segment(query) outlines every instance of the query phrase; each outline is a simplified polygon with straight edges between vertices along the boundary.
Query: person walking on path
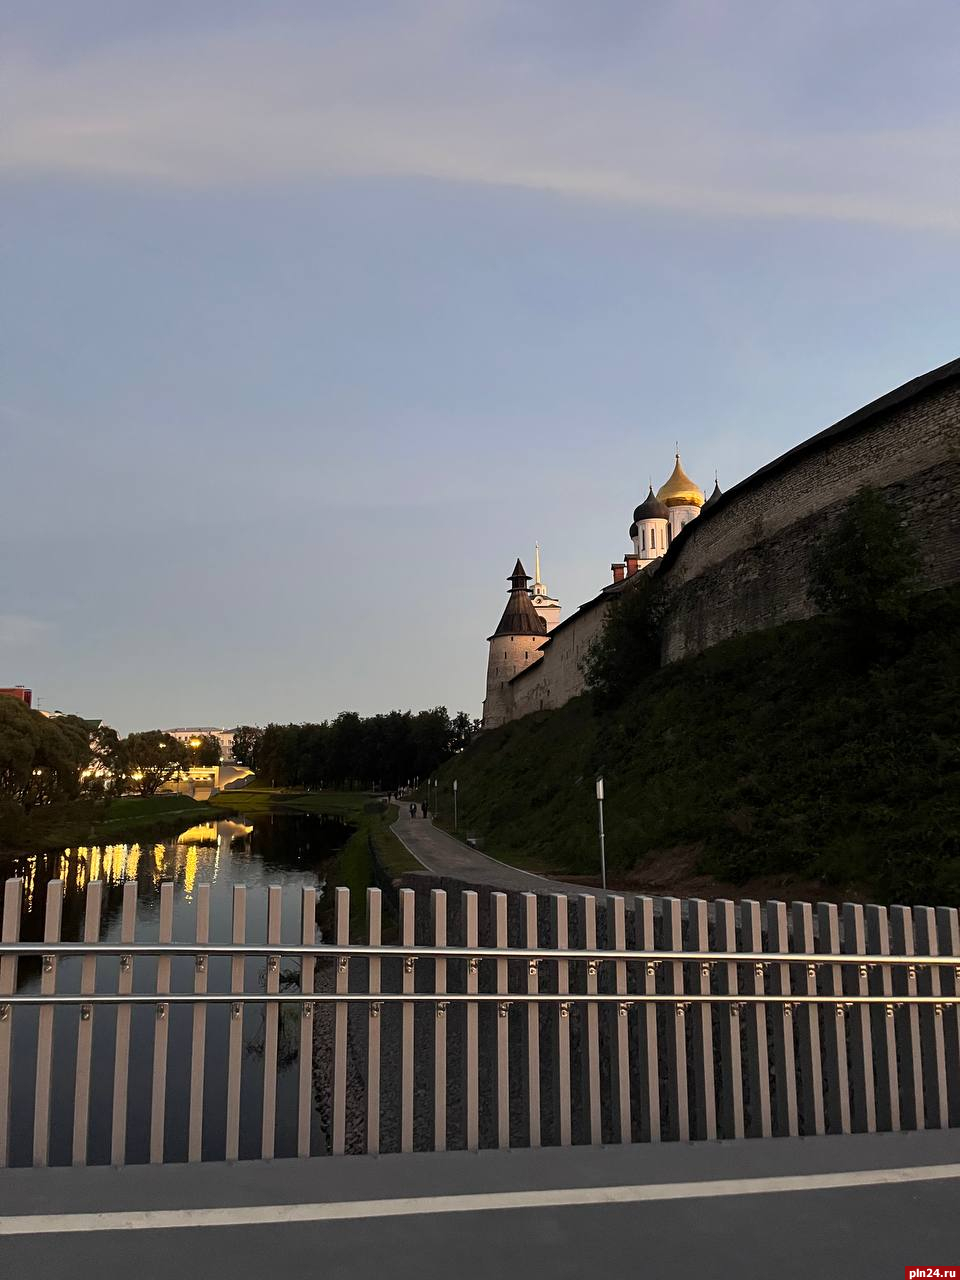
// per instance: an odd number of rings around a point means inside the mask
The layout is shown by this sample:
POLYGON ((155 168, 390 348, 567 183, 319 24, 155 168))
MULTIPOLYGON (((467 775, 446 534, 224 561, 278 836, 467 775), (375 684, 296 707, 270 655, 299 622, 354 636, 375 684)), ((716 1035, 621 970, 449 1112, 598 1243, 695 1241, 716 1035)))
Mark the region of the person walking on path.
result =
POLYGON ((415 802, 412 802, 409 807, 409 810, 411 819, 415 819, 416 815, 417 807, 415 802))
POLYGON ((428 815, 428 805, 425 799, 421 804, 421 811, 423 819, 426 819, 428 815))

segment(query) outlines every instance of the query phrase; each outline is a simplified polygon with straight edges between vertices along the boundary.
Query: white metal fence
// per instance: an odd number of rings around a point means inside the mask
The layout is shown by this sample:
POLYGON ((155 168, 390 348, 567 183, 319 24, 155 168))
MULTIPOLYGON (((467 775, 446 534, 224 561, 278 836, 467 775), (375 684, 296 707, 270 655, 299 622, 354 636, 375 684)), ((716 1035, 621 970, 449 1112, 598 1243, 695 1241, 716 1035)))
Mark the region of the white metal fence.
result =
POLYGON ((349 891, 336 889, 333 941, 316 942, 317 890, 303 889, 297 943, 282 941, 280 888, 267 890, 266 939, 247 942, 245 889, 234 888, 231 941, 209 939, 209 886, 195 889, 194 941, 173 943, 174 885, 161 885, 155 940, 136 940, 137 885, 124 885, 118 940, 101 941, 102 884, 89 884, 82 942, 61 943, 62 883, 48 884, 43 941, 20 940, 22 882, 10 879, 5 886, 0 949, 0 1166, 11 1163, 11 1131, 21 1106, 33 1112, 30 1151, 14 1163, 50 1163, 52 1128, 60 1130, 61 1163, 191 1160, 396 1150, 701 1139, 944 1127, 960 1125, 960 928, 956 909, 698 901, 550 896, 400 891, 399 940, 383 945, 380 890, 368 889, 364 940, 351 939, 349 891), (243 1021, 250 1007, 261 1010, 254 1062, 243 1021), (128 1128, 135 1118, 149 1136, 142 1155, 131 1154, 128 1128), (171 1115, 167 1077, 174 1066, 187 1083, 171 1115), (134 1089, 130 1066, 132 1045, 150 1060, 134 1089), (109 1137, 91 1152, 91 1125, 109 1137), (278 1074, 292 1083, 278 1104, 278 1074))

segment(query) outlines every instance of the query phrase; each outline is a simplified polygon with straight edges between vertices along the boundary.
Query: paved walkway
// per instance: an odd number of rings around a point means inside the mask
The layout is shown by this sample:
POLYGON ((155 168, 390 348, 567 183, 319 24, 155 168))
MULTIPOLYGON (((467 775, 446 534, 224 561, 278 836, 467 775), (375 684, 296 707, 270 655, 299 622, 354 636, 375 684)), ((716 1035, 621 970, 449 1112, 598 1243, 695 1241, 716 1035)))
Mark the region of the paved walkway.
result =
POLYGON ((0 1276, 52 1279, 95 1276, 102 1280, 194 1280, 259 1280, 268 1275, 328 1277, 332 1280, 480 1280, 546 1277, 550 1280, 658 1280, 676 1277, 709 1277, 713 1280, 811 1280, 871 1280, 904 1276, 904 1267, 960 1266, 956 1210, 960 1171, 960 1132, 925 1133, 480 1152, 213 1164, 0 1171, 0 1276))
POLYGON ((400 817, 392 829, 414 858, 428 871, 436 875, 513 891, 545 893, 590 894, 605 902, 607 895, 603 890, 588 885, 572 884, 546 878, 511 866, 478 851, 434 826, 432 819, 410 818, 408 806, 400 803, 400 817))

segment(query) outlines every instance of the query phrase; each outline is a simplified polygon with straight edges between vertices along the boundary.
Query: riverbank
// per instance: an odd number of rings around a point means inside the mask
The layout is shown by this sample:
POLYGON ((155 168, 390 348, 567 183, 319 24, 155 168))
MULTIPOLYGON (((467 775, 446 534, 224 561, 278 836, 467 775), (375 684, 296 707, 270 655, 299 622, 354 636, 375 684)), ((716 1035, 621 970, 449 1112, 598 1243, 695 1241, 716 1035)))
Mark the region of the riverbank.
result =
POLYGON ((338 857, 337 883, 351 890, 351 913, 355 923, 364 917, 367 886, 385 881, 392 882, 408 872, 419 872, 423 869, 391 830, 398 813, 396 806, 368 792, 309 791, 261 786, 254 782, 237 791, 219 793, 209 801, 215 811, 229 809, 242 812, 246 816, 269 813, 304 812, 338 817, 355 829, 338 857))
POLYGON ((192 825, 205 818, 222 814, 223 810, 185 796, 158 795, 154 796, 126 796, 110 801, 83 799, 34 809, 28 814, 12 813, 0 819, 0 854, 41 853, 83 846, 127 842, 130 837, 138 838, 192 825))

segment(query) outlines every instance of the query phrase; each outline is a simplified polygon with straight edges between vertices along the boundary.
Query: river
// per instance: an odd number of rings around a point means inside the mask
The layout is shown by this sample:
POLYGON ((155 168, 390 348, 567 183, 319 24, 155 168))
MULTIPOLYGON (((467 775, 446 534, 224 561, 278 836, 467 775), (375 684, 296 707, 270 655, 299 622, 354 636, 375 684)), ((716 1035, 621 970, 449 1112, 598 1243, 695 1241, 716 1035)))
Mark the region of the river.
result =
MULTIPOLYGON (((173 941, 188 942, 195 938, 197 886, 210 884, 210 941, 230 940, 234 885, 246 885, 246 942, 266 943, 267 889, 279 884, 282 898, 281 942, 300 942, 302 891, 306 885, 318 889, 317 916, 321 926, 331 913, 323 892, 336 883, 337 857, 353 829, 335 816, 293 813, 231 818, 202 824, 171 838, 34 855, 0 855, 0 880, 17 875, 24 883, 21 938, 41 941, 48 883, 59 878, 63 885, 62 939, 70 942, 82 939, 86 885, 98 879, 103 885, 102 940, 119 942, 123 885, 137 882, 136 942, 158 939, 160 884, 174 884, 173 941)), ((11 1128, 11 1164, 32 1163, 37 1010, 21 1006, 14 1011, 11 1128)), ((151 1005, 133 1008, 130 1045, 127 1132, 127 1162, 148 1159, 155 1009, 151 1005)), ((50 1164, 70 1164, 79 1008, 59 1008, 54 1023, 50 1164)), ((170 1010, 165 1132, 166 1160, 185 1160, 190 1080, 192 1009, 173 1005, 170 1010)), ((109 1163, 116 1018, 113 1009, 95 1009, 92 1045, 89 1163, 109 1163)), ((206 1021, 203 1159, 223 1158, 225 1132, 224 1081, 230 1009, 209 1007, 206 1021)), ((240 1158, 259 1153, 263 1075, 264 1010, 251 1004, 243 1010, 240 1158)), ((281 1014, 276 1143, 277 1156, 295 1154, 298 1022, 291 1007, 281 1014)), ((133 963, 133 991, 148 992, 155 988, 156 961, 138 956, 133 963)), ((97 971, 97 991, 116 992, 120 960, 100 959, 97 971)), ((56 988, 66 992, 79 990, 80 960, 60 961, 56 988)), ((173 961, 172 990, 192 990, 193 961, 184 957, 173 961)), ((210 959, 209 990, 229 990, 229 959, 210 959)), ((23 961, 17 990, 35 990, 39 986, 39 961, 23 961)), ((263 982, 263 963, 247 961, 248 990, 263 982)))

